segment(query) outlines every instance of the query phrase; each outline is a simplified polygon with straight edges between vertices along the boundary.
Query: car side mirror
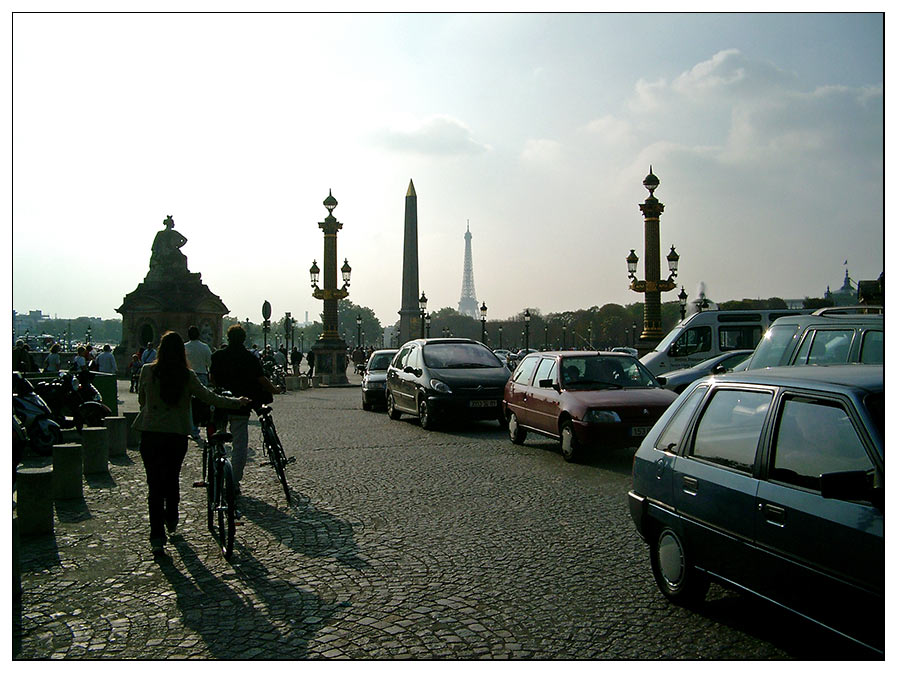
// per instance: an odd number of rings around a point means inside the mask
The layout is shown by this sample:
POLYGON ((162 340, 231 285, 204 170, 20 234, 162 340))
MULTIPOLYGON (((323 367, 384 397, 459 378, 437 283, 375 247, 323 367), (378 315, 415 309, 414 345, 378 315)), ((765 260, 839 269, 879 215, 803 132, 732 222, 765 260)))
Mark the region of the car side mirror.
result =
POLYGON ((667 378, 663 376, 658 376, 657 375, 656 380, 658 382, 659 386, 663 387, 666 386, 667 382, 667 378))
POLYGON ((712 368, 711 373, 716 375, 723 374, 727 372, 727 368, 723 365, 719 363, 712 368))
POLYGON ((538 381, 538 386, 541 388, 553 388, 557 390, 559 389, 558 385, 550 378, 548 379, 543 379, 538 381))
POLYGON ((411 366, 406 366, 403 370, 404 373, 411 374, 415 374, 415 369, 411 366))
POLYGON ((676 344, 672 344, 669 348, 667 353, 671 357, 678 357, 679 355, 679 350, 676 344))
MULTIPOLYGON (((877 490, 873 488, 865 471, 844 471, 821 474, 820 479, 821 496, 827 498, 850 501, 865 500, 877 503, 874 495, 877 490)), ((882 506, 882 499, 880 495, 878 508, 882 506)))

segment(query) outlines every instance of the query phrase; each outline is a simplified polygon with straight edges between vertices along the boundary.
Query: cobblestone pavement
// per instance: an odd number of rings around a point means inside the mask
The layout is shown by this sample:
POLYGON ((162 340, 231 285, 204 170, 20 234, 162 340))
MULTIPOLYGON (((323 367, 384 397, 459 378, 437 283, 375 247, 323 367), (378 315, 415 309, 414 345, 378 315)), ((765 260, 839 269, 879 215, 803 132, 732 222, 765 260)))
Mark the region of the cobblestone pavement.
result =
MULTIPOLYGON (((389 420, 383 412, 362 412, 358 388, 300 390, 275 397, 275 421, 288 454, 297 458, 287 469, 295 503, 288 507, 273 470, 252 453, 243 484, 243 519, 230 563, 219 555, 205 526, 203 490, 189 487, 200 474, 200 450, 192 444, 182 473, 181 540, 167 544, 168 556, 156 562, 149 548, 145 477, 137 450, 111 462, 108 476, 86 480, 83 501, 57 503, 54 535, 21 540, 22 602, 13 606, 13 658, 18 659, 402 659, 632 659, 685 658, 758 659, 867 657, 842 642, 768 605, 716 587, 698 613, 675 607, 663 598, 652 582, 646 546, 636 534, 625 503, 633 452, 619 452, 581 464, 566 464, 551 441, 529 438, 525 446, 513 446, 494 422, 475 422, 426 433, 414 419, 389 420)), ((136 399, 120 381, 121 410, 136 410, 136 399)), ((250 427, 251 446, 258 446, 258 423, 250 427)))

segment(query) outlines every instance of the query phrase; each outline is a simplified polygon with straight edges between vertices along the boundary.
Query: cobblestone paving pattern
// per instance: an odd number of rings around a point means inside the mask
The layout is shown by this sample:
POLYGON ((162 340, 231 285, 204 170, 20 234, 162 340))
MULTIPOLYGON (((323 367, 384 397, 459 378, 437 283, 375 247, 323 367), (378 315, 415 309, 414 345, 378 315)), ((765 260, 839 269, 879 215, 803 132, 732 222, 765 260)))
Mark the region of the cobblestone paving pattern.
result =
MULTIPOLYGON (((57 503, 54 535, 21 540, 22 602, 13 606, 13 658, 18 659, 705 659, 866 658, 866 654, 768 605, 714 586, 705 605, 697 612, 671 606, 652 582, 647 548, 635 532, 626 504, 633 451, 615 453, 578 464, 565 464, 552 441, 529 437, 525 446, 513 446, 495 422, 449 425, 435 432, 422 431, 415 419, 389 420, 383 412, 362 412, 357 388, 300 390, 277 396, 273 406, 278 430, 289 456, 297 458, 287 469, 294 502, 289 508, 272 469, 253 450, 243 481, 242 517, 231 562, 220 557, 205 526, 204 491, 190 486, 200 475, 200 451, 192 442, 182 474, 181 538, 166 545, 167 557, 155 562, 149 548, 145 477, 137 450, 111 461, 109 475, 86 480, 83 501, 57 503)), ((137 410, 136 399, 120 381, 121 410, 137 410)), ((250 424, 250 445, 259 448, 258 423, 250 424)))

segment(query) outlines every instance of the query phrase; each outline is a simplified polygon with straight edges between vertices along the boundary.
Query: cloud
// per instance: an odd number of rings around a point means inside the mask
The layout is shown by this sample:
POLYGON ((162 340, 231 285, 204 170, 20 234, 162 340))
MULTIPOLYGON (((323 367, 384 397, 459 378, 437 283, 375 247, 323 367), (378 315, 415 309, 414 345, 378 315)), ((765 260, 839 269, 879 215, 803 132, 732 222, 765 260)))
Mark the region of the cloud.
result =
POLYGON ((604 115, 587 123, 586 128, 587 132, 606 144, 620 145, 630 143, 633 139, 632 128, 630 122, 611 115, 604 115))
POLYGON ((768 93, 773 89, 781 89, 797 83, 796 77, 767 62, 750 59, 736 49, 728 49, 716 53, 708 60, 698 63, 691 69, 675 78, 671 86, 672 91, 684 96, 719 95, 723 92, 732 95, 753 95, 763 91, 768 93))
POLYGON ((476 140, 471 131, 463 122, 448 115, 441 114, 432 116, 405 129, 389 129, 378 133, 377 139, 381 145, 398 152, 409 152, 440 156, 481 154, 490 150, 490 146, 476 140))
POLYGON ((559 142, 547 139, 528 139, 525 144, 521 154, 522 161, 538 164, 549 163, 555 163, 560 159, 562 151, 562 146, 559 142))

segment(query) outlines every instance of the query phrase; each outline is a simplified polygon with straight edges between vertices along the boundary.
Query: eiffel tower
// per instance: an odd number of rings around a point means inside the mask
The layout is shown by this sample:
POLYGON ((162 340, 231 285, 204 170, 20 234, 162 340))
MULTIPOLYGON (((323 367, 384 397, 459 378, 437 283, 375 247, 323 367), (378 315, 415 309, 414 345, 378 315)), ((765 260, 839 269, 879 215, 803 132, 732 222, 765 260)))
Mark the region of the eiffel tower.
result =
POLYGON ((464 236, 465 240, 464 269, 461 296, 458 306, 458 312, 476 319, 480 317, 479 308, 474 287, 473 270, 471 243, 472 235, 470 234, 469 220, 467 230, 464 236))

